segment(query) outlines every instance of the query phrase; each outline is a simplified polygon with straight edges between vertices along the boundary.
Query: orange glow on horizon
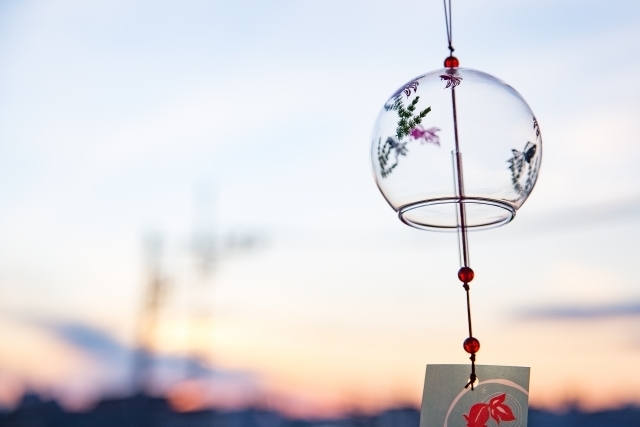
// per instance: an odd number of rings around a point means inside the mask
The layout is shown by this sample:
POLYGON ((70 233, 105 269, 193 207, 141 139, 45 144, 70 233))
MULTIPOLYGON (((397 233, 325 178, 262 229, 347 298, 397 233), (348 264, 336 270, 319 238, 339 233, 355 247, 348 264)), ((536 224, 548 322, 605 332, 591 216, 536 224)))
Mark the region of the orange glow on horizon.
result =
POLYGON ((197 381, 184 381, 174 386, 168 391, 166 396, 171 407, 178 412, 189 412, 201 410, 211 407, 214 402, 207 402, 204 397, 206 393, 204 386, 197 381))

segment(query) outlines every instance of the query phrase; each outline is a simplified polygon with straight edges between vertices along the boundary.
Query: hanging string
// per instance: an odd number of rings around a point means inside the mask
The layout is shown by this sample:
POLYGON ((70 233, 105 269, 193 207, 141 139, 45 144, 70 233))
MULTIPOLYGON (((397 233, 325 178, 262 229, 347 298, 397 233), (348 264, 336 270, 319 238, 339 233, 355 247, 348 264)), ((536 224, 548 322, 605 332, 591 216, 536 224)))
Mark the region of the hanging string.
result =
POLYGON ((468 226, 466 221, 464 184, 462 166, 462 157, 459 144, 455 87, 451 87, 454 128, 455 151, 453 153, 454 164, 455 190, 458 197, 458 210, 457 214, 458 222, 458 226, 459 246, 462 266, 458 272, 458 278, 463 283, 463 287, 466 293, 466 297, 468 328, 469 337, 464 341, 464 349, 470 354, 471 366, 471 372, 469 380, 465 387, 474 390, 474 384, 477 378, 475 368, 476 354, 480 347, 479 341, 473 337, 472 326, 469 288, 469 283, 474 279, 474 272, 469 266, 469 253, 467 235, 467 230, 468 226))
MULTIPOLYGON (((474 384, 477 378, 475 368, 476 353, 479 349, 479 341, 473 337, 472 328, 469 288, 469 284, 465 282, 463 286, 466 292, 467 311, 468 323, 468 327, 469 337, 465 341, 463 346, 467 352, 471 354, 470 358, 471 362, 471 372, 470 376, 469 381, 465 386, 465 388, 471 387, 472 390, 474 390, 474 384)), ((469 269, 471 272, 473 271, 469 269)))
POLYGON ((452 56, 455 49, 453 48, 452 43, 452 25, 451 0, 448 0, 448 6, 447 4, 447 0, 443 0, 444 9, 445 17, 445 21, 448 43, 448 48, 450 51, 450 55, 452 56))
MULTIPOLYGON (((462 155, 460 149, 458 134, 457 112, 455 88, 459 83, 452 84, 451 89, 455 146, 454 157, 454 175, 456 183, 456 191, 458 198, 458 224, 459 246, 462 266, 458 273, 458 279, 462 281, 466 296, 468 331, 468 337, 464 342, 463 346, 466 352, 470 354, 471 372, 466 388, 470 386, 473 391, 477 379, 475 366, 476 354, 480 348, 480 342, 473 336, 472 329, 469 284, 474 278, 474 273, 469 264, 466 215, 464 202, 465 198, 462 165, 462 155)), ((455 75, 454 69, 459 65, 457 58, 453 57, 454 49, 452 45, 452 21, 451 0, 443 0, 448 46, 451 55, 445 60, 445 67, 449 68, 448 74, 455 75)))

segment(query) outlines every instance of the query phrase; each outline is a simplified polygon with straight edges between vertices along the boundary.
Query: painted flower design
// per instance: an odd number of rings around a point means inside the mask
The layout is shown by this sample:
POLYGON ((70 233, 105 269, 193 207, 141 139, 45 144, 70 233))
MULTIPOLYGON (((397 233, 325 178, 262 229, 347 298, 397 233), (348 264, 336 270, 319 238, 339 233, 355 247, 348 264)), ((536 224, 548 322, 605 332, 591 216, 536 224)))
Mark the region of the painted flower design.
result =
POLYGON ((413 90, 415 94, 417 91, 417 87, 419 84, 419 82, 417 81, 413 81, 405 86, 403 90, 406 96, 409 97, 411 94, 411 90, 413 90))
POLYGON ((536 137, 540 137, 540 129, 536 118, 534 116, 533 121, 533 127, 535 131, 536 135, 536 137))
POLYGON ((501 421, 514 421, 516 419, 510 407, 505 402, 506 394, 504 393, 493 398, 487 403, 477 403, 472 406, 469 411, 469 414, 463 415, 467 423, 467 427, 487 427, 486 424, 491 417, 499 425, 501 421))
POLYGON ((440 142, 439 137, 436 133, 440 131, 440 128, 434 127, 428 129, 424 129, 422 126, 418 125, 410 131, 409 135, 416 140, 422 140, 421 143, 432 143, 440 147, 440 142))
POLYGON ((441 79, 447 81, 445 88, 454 88, 458 86, 461 83, 462 77, 457 76, 450 74, 444 74, 439 76, 441 79))
MULTIPOLYGON (((398 90, 393 94, 391 98, 395 101, 401 97, 402 93, 404 93, 408 99, 412 93, 417 93, 419 82, 416 80, 410 82, 398 90)), ((392 104, 388 104, 385 108, 389 110, 392 104)))
POLYGON ((437 133, 441 129, 434 127, 425 130, 421 125, 422 121, 431 110, 431 106, 421 110, 416 109, 420 100, 420 96, 415 96, 409 103, 409 99, 412 93, 417 94, 417 90, 419 82, 415 80, 406 85, 392 96, 392 101, 384 105, 385 111, 396 111, 398 116, 395 138, 389 136, 383 145, 381 137, 378 143, 378 158, 382 177, 386 178, 398 164, 398 160, 400 156, 406 156, 408 152, 407 146, 408 140, 403 140, 407 137, 411 137, 414 140, 421 140, 422 143, 432 143, 440 147, 440 141, 437 133), (404 102, 403 93, 407 96, 407 106, 404 102), (393 160, 393 154, 395 154, 395 160, 393 160))
MULTIPOLYGON (((409 141, 402 142, 397 140, 389 136, 383 145, 380 137, 378 144, 378 160, 382 177, 386 178, 393 170, 398 165, 399 157, 407 155, 408 151, 407 145, 409 141), (395 157, 391 156, 395 153, 395 157)), ((421 140, 422 144, 427 143, 431 143, 440 147, 440 141, 437 132, 441 131, 436 126, 425 130, 422 126, 418 125, 407 134, 414 140, 421 140)))
POLYGON ((381 177, 386 178, 398 164, 399 156, 406 156, 408 150, 406 146, 406 142, 402 143, 389 136, 383 145, 380 138, 379 140, 378 147, 378 160, 380 165, 381 177), (391 163, 390 157, 395 153, 395 160, 391 163))
POLYGON ((533 186, 535 175, 537 171, 537 163, 534 159, 537 151, 537 145, 529 141, 528 141, 523 150, 512 149, 512 157, 507 161, 509 165, 508 167, 511 172, 512 178, 512 184, 514 189, 517 193, 522 194, 529 192, 533 186), (520 178, 525 170, 527 170, 527 180, 524 187, 520 184, 520 178))

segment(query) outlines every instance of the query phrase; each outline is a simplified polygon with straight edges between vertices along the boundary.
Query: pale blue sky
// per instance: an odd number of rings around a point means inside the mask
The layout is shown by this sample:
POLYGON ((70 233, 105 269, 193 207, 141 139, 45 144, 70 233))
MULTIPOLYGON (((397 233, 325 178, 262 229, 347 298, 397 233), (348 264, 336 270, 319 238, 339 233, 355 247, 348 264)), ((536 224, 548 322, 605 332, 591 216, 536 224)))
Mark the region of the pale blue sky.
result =
MULTIPOLYGON (((102 1, 44 0, 3 2, 0 6, 0 307, 7 312, 29 313, 99 327, 123 342, 130 342, 143 278, 141 240, 147 230, 161 230, 177 253, 193 228, 196 188, 214 188, 219 231, 256 231, 266 236, 265 248, 232 259, 218 271, 215 312, 224 318, 217 337, 221 363, 258 372, 273 383, 283 382, 312 390, 314 382, 299 374, 287 377, 272 363, 228 362, 244 346, 252 351, 280 342, 305 369, 330 369, 297 347, 335 354, 335 363, 358 372, 356 361, 383 345, 388 348, 379 363, 407 365, 400 374, 389 368, 389 388, 418 390, 424 363, 466 361, 459 344, 464 337, 463 298, 454 280, 458 262, 454 235, 424 233, 401 225, 376 188, 369 168, 369 136, 379 108, 396 88, 415 76, 439 67, 447 53, 441 1, 102 1), (329 339, 317 331, 337 331, 329 339)), ((538 355, 522 349, 509 354, 505 342, 521 339, 512 317, 518 310, 552 305, 612 303, 640 300, 640 289, 632 267, 637 254, 639 174, 640 44, 640 3, 632 1, 454 1, 454 45, 462 66, 479 69, 505 80, 523 95, 540 121, 545 146, 540 181, 512 225, 471 236, 472 261, 478 273, 476 309, 485 363, 531 364, 534 400, 537 371, 542 385, 590 387, 578 365, 561 369, 575 354, 574 348, 550 347, 538 355), (593 214, 599 208, 614 207, 612 215, 565 229, 567 215, 593 214), (616 217, 617 209, 630 199, 632 215, 616 217)), ((637 315, 593 338, 623 356, 618 365, 630 367, 639 354, 637 315)), ((568 325, 524 322, 520 327, 536 337, 549 333, 582 336, 568 325)), ((336 399, 357 394, 367 370, 335 385, 336 399)), ((188 277, 176 267, 175 277, 188 277)))

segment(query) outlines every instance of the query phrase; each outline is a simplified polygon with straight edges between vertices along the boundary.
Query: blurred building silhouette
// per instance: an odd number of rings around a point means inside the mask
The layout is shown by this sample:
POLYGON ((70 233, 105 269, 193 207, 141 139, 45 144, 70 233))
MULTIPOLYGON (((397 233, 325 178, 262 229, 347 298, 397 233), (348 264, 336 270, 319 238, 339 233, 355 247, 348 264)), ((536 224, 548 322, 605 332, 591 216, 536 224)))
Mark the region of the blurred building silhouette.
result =
MULTIPOLYGON (((389 409, 376 414, 369 415, 358 413, 338 418, 316 419, 293 419, 271 410, 256 408, 223 411, 214 409, 190 412, 175 412, 165 399, 140 395, 127 398, 109 399, 102 400, 90 411, 72 413, 66 412, 54 401, 44 401, 36 395, 29 394, 24 396, 17 409, 0 414, 0 427, 106 427, 119 426, 142 427, 203 427, 207 426, 226 427, 419 427, 419 410, 411 407, 389 409)), ((529 427, 621 427, 640 426, 640 407, 628 407, 622 409, 588 413, 573 409, 563 414, 559 414, 533 409, 529 410, 529 427)))

